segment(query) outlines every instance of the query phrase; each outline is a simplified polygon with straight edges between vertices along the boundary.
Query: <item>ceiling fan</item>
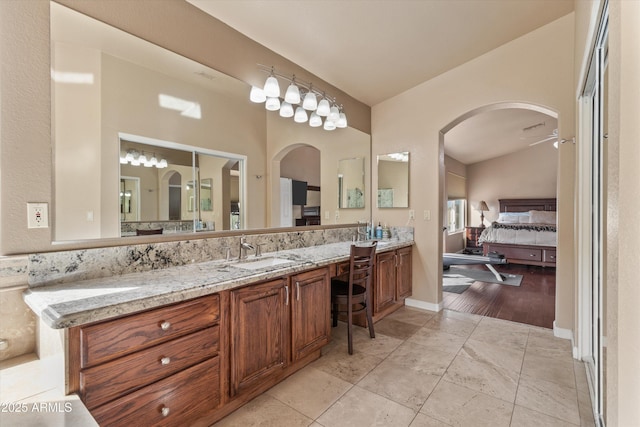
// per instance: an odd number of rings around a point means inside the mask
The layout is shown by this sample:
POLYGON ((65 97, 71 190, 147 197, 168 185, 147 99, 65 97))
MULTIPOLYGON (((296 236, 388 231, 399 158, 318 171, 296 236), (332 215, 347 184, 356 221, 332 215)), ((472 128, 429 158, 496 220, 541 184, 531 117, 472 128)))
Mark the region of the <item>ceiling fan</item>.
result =
MULTIPOLYGON (((521 139, 525 140, 529 140, 534 139, 534 142, 529 143, 529 146, 533 146, 549 141, 553 141, 558 142, 558 128, 552 130, 550 134, 542 135, 538 135, 522 136, 521 139)), ((524 134, 539 127, 547 126, 545 122, 541 122, 524 128, 522 130, 524 134)))

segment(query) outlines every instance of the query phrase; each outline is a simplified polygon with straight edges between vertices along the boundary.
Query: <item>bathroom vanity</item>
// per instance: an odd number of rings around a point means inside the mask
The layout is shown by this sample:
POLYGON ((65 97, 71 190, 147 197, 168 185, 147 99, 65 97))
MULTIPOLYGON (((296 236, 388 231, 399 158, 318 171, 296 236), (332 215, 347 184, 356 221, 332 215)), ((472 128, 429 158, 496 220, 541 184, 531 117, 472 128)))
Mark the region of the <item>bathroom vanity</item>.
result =
MULTIPOLYGON (((322 347, 330 341, 330 279, 344 272, 351 242, 341 242, 248 257, 244 260, 203 262, 170 268, 33 288, 26 292, 25 300, 50 328, 66 330, 66 393, 77 393, 100 425, 119 426, 132 425, 142 419, 152 425, 210 425, 314 360, 320 357, 322 347)), ((411 261, 412 240, 384 241, 378 248, 376 273, 372 296, 376 321, 404 304, 404 298, 411 294, 411 261)))

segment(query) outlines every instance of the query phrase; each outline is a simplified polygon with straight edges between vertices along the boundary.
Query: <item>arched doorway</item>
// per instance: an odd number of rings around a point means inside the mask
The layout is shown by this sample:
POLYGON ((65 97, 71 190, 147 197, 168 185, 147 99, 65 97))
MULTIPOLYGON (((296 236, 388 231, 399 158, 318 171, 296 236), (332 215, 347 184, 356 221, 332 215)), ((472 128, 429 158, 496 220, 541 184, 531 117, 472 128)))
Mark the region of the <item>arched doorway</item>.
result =
POLYGON ((317 217, 317 221, 320 222, 320 200, 321 164, 320 150, 310 145, 304 144, 294 144, 283 149, 275 155, 272 161, 272 190, 271 213, 271 226, 280 226, 311 225, 304 217, 317 217), (303 201, 298 199, 302 192, 305 196, 303 201), (296 187, 295 201, 292 185, 296 187), (291 193, 287 192, 286 188, 291 188, 291 193), (306 206, 314 212, 306 211, 306 206))
MULTIPOLYGON (((500 212, 499 199, 556 198, 558 181, 558 113, 548 108, 533 104, 509 102, 488 105, 471 110, 455 119, 441 130, 440 135, 443 223, 443 252, 462 252, 480 256, 483 250, 477 239, 493 221, 497 220, 500 212)), ((455 273, 468 272, 459 282, 470 286, 468 293, 464 285, 443 288, 441 295, 444 308, 468 312, 552 328, 555 317, 555 269, 531 265, 515 266, 515 262, 501 268, 504 274, 525 276, 526 280, 518 288, 491 282, 492 273, 487 279, 474 278, 474 270, 490 273, 481 263, 476 266, 456 266, 455 273), (522 313, 533 306, 520 297, 532 288, 546 294, 535 301, 544 309, 532 308, 537 315, 522 313), (544 284, 535 288, 533 280, 544 284), (462 292, 455 295, 452 288, 462 292)), ((456 275, 445 272, 443 283, 449 281, 456 275)))

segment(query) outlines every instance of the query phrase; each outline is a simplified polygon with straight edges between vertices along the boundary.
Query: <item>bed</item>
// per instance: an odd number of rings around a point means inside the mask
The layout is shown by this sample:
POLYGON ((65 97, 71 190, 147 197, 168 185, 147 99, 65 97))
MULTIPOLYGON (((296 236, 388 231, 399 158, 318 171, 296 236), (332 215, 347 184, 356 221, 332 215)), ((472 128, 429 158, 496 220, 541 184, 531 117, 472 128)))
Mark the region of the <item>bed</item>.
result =
POLYGON ((483 231, 479 239, 485 256, 494 253, 503 254, 509 263, 541 266, 546 267, 555 267, 556 261, 557 232, 556 227, 556 212, 557 202, 555 198, 529 198, 525 199, 499 199, 500 211, 499 218, 483 231))

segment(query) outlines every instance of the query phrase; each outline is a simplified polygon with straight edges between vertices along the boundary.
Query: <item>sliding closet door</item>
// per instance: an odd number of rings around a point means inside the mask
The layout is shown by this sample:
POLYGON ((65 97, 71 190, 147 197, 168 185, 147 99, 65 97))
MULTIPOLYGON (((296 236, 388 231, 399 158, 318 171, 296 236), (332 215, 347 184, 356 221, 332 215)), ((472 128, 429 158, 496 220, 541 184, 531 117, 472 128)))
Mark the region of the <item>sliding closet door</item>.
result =
POLYGON ((605 2, 587 80, 582 94, 580 115, 582 135, 580 162, 580 187, 579 202, 581 239, 579 261, 579 280, 581 288, 581 345, 581 355, 586 364, 595 419, 598 425, 604 426, 606 403, 606 278, 607 182, 607 147, 606 143, 608 106, 607 99, 608 8, 605 2))

